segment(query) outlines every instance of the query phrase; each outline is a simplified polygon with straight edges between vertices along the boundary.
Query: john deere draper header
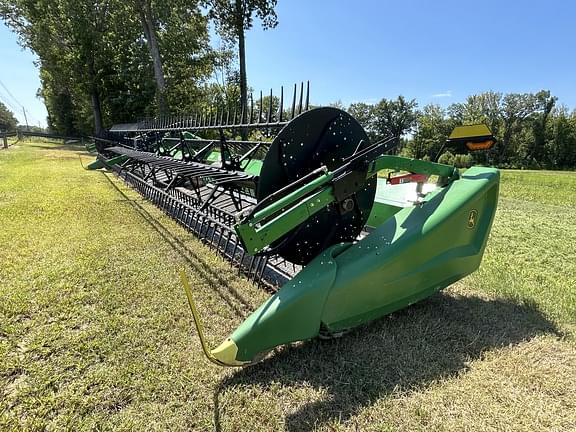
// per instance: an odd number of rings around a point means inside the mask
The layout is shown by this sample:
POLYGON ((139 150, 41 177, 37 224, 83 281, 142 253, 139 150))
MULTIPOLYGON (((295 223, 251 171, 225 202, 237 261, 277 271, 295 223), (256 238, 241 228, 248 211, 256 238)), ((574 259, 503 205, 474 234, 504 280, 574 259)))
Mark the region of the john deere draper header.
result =
MULTIPOLYGON (((114 170, 134 188, 236 265, 245 275, 273 292, 272 296, 251 315, 217 348, 210 350, 202 338, 202 345, 209 359, 221 365, 238 366, 254 363, 276 346, 300 340, 334 335, 419 301, 476 270, 480 263, 497 205, 499 173, 493 168, 473 167, 461 174, 452 166, 386 154, 397 144, 394 136, 373 144, 360 124, 345 111, 329 107, 308 109, 309 92, 295 86, 291 104, 286 108, 281 93, 278 108, 264 110, 262 100, 239 113, 215 110, 203 115, 155 119, 113 126, 108 140, 98 140, 99 156, 92 168, 107 167, 114 170), (258 139, 242 140, 238 137, 246 133, 258 139)), ((446 144, 454 151, 487 150, 495 143, 491 133, 485 125, 457 127, 446 144)), ((185 275, 181 275, 201 338, 203 329, 185 275)))

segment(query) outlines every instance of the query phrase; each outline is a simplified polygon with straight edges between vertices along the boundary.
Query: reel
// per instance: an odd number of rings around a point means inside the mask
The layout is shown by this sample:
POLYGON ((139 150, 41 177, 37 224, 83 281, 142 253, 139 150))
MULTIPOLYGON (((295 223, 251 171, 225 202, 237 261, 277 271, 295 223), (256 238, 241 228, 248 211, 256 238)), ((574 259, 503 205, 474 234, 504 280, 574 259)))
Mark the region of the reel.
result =
MULTIPOLYGON (((350 157, 371 145, 369 138, 360 124, 346 112, 333 107, 324 107, 307 111, 295 118, 282 129, 273 141, 264 159, 258 183, 256 195, 259 203, 274 193, 302 178, 317 169, 324 166, 333 171, 343 164, 350 157)), ((329 246, 342 242, 350 242, 357 238, 369 217, 374 201, 377 181, 375 177, 367 180, 364 187, 349 197, 343 204, 333 203, 314 215, 305 223, 292 230, 281 239, 271 244, 271 251, 296 264, 306 264, 329 246)))

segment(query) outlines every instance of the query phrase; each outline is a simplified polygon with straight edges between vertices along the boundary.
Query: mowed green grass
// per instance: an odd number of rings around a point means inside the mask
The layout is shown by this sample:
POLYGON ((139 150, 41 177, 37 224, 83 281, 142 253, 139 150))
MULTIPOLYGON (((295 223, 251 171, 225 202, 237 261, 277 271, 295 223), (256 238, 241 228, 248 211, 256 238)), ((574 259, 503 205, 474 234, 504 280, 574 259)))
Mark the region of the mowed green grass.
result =
POLYGON ((191 280, 212 346, 222 341, 267 295, 240 277, 233 268, 109 173, 83 171, 78 157, 91 161, 81 148, 29 141, 0 152, 0 430, 215 430, 228 431, 319 430, 323 431, 454 430, 576 430, 576 231, 576 173, 503 172, 500 205, 481 270, 430 299, 331 341, 314 340, 279 349, 257 366, 244 369, 221 369, 204 360, 177 272, 184 267, 191 280))

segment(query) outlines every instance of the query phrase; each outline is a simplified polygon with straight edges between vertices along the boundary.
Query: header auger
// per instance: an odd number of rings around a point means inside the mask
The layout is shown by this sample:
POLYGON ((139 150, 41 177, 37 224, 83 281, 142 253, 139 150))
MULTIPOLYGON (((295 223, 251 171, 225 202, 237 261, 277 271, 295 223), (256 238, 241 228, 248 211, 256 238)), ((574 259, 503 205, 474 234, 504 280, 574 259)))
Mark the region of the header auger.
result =
MULTIPOLYGON (((294 89, 291 110, 285 111, 282 91, 277 108, 263 109, 263 101, 237 114, 216 110, 209 114, 149 120, 112 127, 108 140, 98 140, 99 157, 92 167, 106 166, 114 170, 132 186, 233 263, 249 277, 275 293, 214 351, 205 345, 199 316, 185 277, 183 281, 207 358, 220 365, 237 366, 252 364, 276 346, 313 337, 334 335, 424 299, 479 268, 497 204, 500 173, 493 168, 473 167, 462 173, 452 166, 386 154, 398 143, 393 136, 373 144, 360 124, 345 111, 329 107, 309 109, 309 91, 294 89), (240 131, 251 131, 252 140, 239 140, 240 131)), ((446 144, 457 150, 489 149, 495 142, 490 131, 483 125, 457 127, 446 144)))

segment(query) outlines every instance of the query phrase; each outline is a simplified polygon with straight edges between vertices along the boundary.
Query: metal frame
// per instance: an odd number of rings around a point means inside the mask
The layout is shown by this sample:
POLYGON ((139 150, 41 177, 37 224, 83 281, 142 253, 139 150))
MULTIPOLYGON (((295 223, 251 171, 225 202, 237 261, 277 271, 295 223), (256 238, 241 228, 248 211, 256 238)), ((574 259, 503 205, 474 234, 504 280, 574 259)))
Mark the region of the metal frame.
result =
POLYGON ((235 221, 235 215, 223 208, 230 207, 230 197, 226 203, 221 194, 219 206, 193 195, 187 189, 176 187, 168 189, 159 187, 153 184, 151 178, 145 179, 137 173, 118 165, 107 166, 145 198, 154 204, 199 238, 203 242, 220 254, 250 280, 272 293, 279 287, 300 271, 301 267, 276 256, 254 256, 247 253, 233 228, 235 221))

